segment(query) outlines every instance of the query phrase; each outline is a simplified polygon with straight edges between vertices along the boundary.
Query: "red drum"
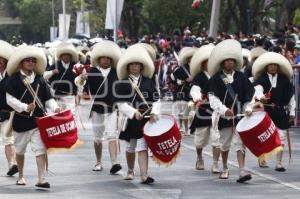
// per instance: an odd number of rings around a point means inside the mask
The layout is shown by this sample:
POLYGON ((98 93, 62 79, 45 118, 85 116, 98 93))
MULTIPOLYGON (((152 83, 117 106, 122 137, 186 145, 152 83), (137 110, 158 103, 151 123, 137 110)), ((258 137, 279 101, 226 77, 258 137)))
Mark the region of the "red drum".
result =
POLYGON ((78 145, 77 127, 72 113, 70 109, 68 109, 54 115, 50 115, 36 119, 37 125, 38 127, 40 132, 41 138, 47 149, 54 148, 61 148, 68 149, 73 148, 77 143, 78 145))
POLYGON ((256 156, 263 159, 267 158, 270 154, 277 151, 282 149, 281 144, 280 135, 279 137, 278 129, 273 122, 269 116, 266 112, 255 112, 249 117, 245 117, 241 119, 237 125, 236 129, 240 136, 245 146, 256 156))
POLYGON ((180 145, 181 141, 181 135, 175 120, 173 116, 167 115, 160 115, 158 120, 154 123, 147 122, 144 127, 144 137, 148 146, 151 150, 153 154, 153 159, 159 164, 165 164, 170 165, 175 162, 176 159, 179 154, 180 145))

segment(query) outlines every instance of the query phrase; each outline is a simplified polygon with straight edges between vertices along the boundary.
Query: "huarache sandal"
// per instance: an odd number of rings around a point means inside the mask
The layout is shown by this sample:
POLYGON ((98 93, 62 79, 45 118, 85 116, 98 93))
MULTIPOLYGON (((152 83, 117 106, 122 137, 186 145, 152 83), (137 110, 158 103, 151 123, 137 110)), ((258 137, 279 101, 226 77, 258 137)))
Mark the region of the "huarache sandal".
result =
POLYGON ((50 188, 50 184, 48 182, 44 182, 42 183, 37 183, 35 186, 38 188, 46 188, 46 189, 50 188))
POLYGON ((204 161, 202 159, 198 159, 196 162, 196 170, 204 170, 204 161))
POLYGON ((275 168, 275 171, 281 172, 285 172, 286 170, 281 164, 277 164, 275 168))
POLYGON ((26 186, 24 185, 26 185, 26 181, 23 177, 21 178, 16 181, 16 185, 26 186))
POLYGON ((150 184, 154 183, 155 180, 152 178, 148 176, 146 179, 141 181, 142 184, 150 184))
POLYGON ((269 166, 268 166, 266 161, 264 160, 258 160, 259 167, 262 168, 269 168, 269 166))
POLYGON ((252 179, 252 178, 251 174, 247 174, 243 176, 241 176, 235 181, 238 183, 243 183, 252 179))
POLYGON ((9 171, 7 173, 8 176, 12 176, 17 173, 18 173, 18 169, 17 165, 12 165, 14 166, 10 167, 9 171))
POLYGON ((225 170, 223 170, 220 175, 219 178, 220 179, 228 179, 229 177, 229 170, 227 169, 225 170))
POLYGON ((114 164, 110 170, 111 175, 112 174, 115 174, 122 169, 121 165, 119 164, 114 164))
POLYGON ((100 163, 98 163, 94 166, 93 171, 102 171, 103 169, 102 164, 100 163))

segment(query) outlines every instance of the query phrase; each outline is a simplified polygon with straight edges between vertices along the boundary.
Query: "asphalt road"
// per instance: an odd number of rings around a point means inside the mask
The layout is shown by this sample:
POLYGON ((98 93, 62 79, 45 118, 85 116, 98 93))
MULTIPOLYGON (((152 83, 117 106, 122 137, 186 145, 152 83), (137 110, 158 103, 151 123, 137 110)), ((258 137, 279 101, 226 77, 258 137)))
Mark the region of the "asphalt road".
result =
MULTIPOLYGON (((29 147, 27 148, 27 152, 25 160, 25 176, 27 180, 27 185, 23 187, 14 185, 18 177, 7 177, 5 174, 7 170, 3 146, 0 147, 0 199, 52 199, 110 198, 123 198, 121 199, 134 198, 148 199, 153 198, 157 199, 196 198, 228 198, 232 199, 239 198, 271 198, 275 199, 290 198, 300 198, 300 129, 292 129, 293 158, 290 164, 288 162, 288 156, 287 149, 285 149, 284 158, 285 165, 288 170, 284 173, 279 173, 274 171, 275 161, 275 157, 268 161, 270 168, 264 169, 259 168, 257 164, 257 159, 249 152, 247 152, 246 161, 247 169, 252 172, 253 178, 249 183, 241 184, 235 183, 238 176, 238 172, 236 158, 234 150, 230 151, 230 177, 227 181, 218 179, 218 175, 214 175, 210 173, 211 159, 211 147, 206 147, 204 156, 206 169, 203 171, 198 171, 194 170, 196 157, 192 136, 188 136, 184 137, 181 147, 180 155, 175 164, 169 167, 159 167, 151 159, 149 166, 149 173, 157 181, 152 185, 143 185, 139 183, 138 168, 136 163, 136 178, 132 181, 125 181, 123 178, 127 170, 125 158, 124 143, 121 143, 121 150, 119 157, 121 163, 123 167, 122 171, 115 175, 109 175, 110 163, 106 142, 104 145, 103 159, 104 169, 101 173, 92 171, 95 161, 93 146, 93 136, 90 123, 87 119, 88 111, 88 105, 84 104, 79 111, 86 129, 83 129, 79 121, 78 124, 80 141, 81 140, 85 143, 72 151, 52 154, 49 155, 49 165, 50 171, 47 178, 51 185, 51 189, 46 191, 35 189, 34 185, 37 179, 37 175, 35 159, 29 147)), ((163 112, 167 112, 172 113, 172 103, 163 106, 163 112)))

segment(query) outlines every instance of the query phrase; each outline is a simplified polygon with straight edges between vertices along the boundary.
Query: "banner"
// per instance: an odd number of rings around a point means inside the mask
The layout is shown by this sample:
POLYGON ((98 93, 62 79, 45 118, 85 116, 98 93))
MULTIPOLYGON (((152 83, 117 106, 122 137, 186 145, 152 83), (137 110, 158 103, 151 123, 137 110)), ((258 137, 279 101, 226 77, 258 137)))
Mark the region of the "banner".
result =
POLYGON ((77 12, 76 29, 76 34, 82 34, 87 36, 90 37, 90 33, 89 16, 89 12, 87 11, 83 12, 77 12))
POLYGON ((107 0, 106 17, 105 25, 105 29, 118 29, 120 22, 120 20, 122 12, 124 1, 125 0, 107 0), (117 17, 117 20, 115 20, 115 17, 117 17), (115 24, 116 23, 118 24, 115 24))
POLYGON ((56 26, 55 27, 51 26, 50 29, 50 41, 53 42, 57 37, 57 32, 58 30, 56 26))
POLYGON ((66 18, 64 21, 64 16, 63 14, 59 14, 59 39, 62 40, 67 40, 69 36, 70 20, 70 15, 68 14, 64 15, 66 16, 66 18), (66 22, 66 25, 63 23, 66 22))

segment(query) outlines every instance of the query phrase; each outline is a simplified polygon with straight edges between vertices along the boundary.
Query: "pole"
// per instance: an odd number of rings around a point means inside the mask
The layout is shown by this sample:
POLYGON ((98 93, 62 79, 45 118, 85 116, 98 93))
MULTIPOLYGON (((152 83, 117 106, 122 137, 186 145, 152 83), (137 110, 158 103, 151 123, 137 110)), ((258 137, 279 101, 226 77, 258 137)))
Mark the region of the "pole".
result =
POLYGON ((62 0, 63 4, 62 3, 63 9, 63 18, 64 28, 63 26, 64 30, 63 39, 65 42, 67 38, 65 37, 67 36, 66 31, 67 27, 66 26, 66 5, 65 0, 62 0))
POLYGON ((117 20, 118 22, 117 17, 117 4, 118 0, 115 0, 114 15, 114 42, 117 43, 117 31, 118 27, 117 20))
POLYGON ((220 8, 221 1, 219 0, 213 0, 212 10, 211 15, 210 23, 209 36, 216 38, 217 36, 219 20, 220 8))
POLYGON ((57 38, 55 36, 55 19, 54 4, 54 0, 52 0, 52 31, 53 39, 57 38))
POLYGON ((84 0, 81 0, 81 10, 82 22, 82 26, 83 26, 82 30, 84 34, 86 33, 85 26, 85 22, 86 18, 85 20, 84 9, 84 0))

